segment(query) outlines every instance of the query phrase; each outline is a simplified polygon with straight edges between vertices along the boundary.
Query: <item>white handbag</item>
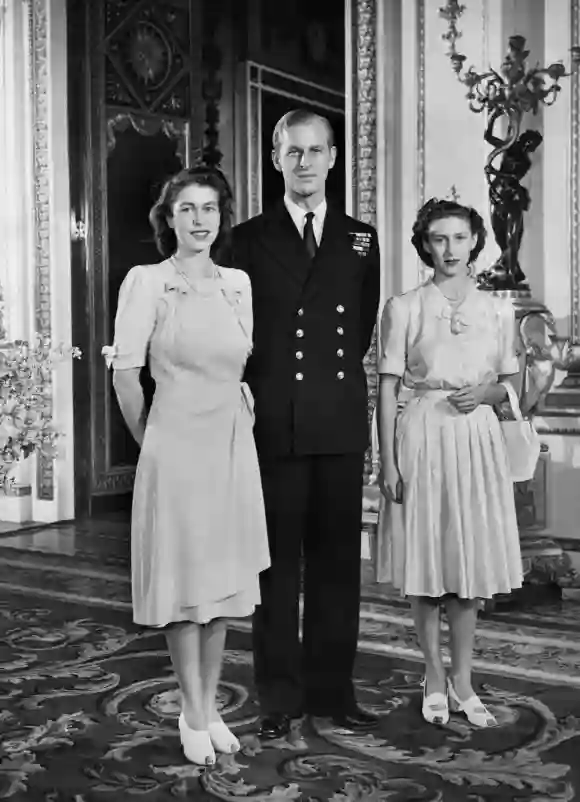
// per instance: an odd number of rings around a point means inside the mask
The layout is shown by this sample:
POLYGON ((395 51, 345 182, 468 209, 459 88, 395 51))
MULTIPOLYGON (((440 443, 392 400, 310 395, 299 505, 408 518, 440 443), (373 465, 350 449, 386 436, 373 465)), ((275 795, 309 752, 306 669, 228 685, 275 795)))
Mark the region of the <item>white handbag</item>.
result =
POLYGON ((511 477, 513 482, 521 482, 531 480, 534 475, 541 448, 540 440, 531 420, 523 418, 516 392, 510 382, 502 382, 506 389, 514 420, 500 420, 501 426, 509 462, 511 477))

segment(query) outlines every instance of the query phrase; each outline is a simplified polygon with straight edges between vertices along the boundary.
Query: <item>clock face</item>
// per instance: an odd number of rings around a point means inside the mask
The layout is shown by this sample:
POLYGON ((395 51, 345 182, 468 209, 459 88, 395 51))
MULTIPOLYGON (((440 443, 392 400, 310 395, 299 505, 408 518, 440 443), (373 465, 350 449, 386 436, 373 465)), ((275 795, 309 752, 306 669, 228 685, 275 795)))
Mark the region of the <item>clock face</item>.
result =
POLYGON ((138 24, 131 32, 128 44, 128 58, 129 64, 135 75, 148 89, 153 89, 161 85, 167 78, 171 70, 172 62, 171 48, 166 37, 159 27, 150 22, 145 21, 138 24))

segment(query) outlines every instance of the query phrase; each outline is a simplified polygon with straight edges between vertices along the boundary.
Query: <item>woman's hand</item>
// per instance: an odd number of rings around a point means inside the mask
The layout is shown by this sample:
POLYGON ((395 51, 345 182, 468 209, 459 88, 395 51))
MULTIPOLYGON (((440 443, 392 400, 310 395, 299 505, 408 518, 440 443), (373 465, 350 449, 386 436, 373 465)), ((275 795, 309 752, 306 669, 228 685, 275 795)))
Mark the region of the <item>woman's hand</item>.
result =
POLYGON ((403 483, 399 472, 395 464, 390 464, 385 467, 381 467, 378 478, 379 489, 386 500, 393 503, 402 504, 403 498, 403 483))
POLYGON ((485 401, 487 385, 477 385, 465 387, 447 396, 447 401, 453 405, 459 412, 466 414, 472 412, 481 404, 485 401))

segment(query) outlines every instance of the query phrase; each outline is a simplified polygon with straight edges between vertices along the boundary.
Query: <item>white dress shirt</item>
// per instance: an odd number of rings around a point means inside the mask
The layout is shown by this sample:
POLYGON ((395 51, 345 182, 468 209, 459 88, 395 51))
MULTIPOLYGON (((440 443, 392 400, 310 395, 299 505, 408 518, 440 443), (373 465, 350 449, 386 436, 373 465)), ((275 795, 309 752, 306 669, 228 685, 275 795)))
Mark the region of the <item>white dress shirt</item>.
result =
MULTIPOLYGON (((284 203, 301 237, 303 237, 304 229, 306 220, 305 220, 308 210, 305 210, 292 201, 288 196, 284 196, 284 203)), ((327 209, 327 201, 324 199, 316 208, 311 210, 314 214, 313 223, 313 228, 316 241, 318 246, 320 246, 327 209)))

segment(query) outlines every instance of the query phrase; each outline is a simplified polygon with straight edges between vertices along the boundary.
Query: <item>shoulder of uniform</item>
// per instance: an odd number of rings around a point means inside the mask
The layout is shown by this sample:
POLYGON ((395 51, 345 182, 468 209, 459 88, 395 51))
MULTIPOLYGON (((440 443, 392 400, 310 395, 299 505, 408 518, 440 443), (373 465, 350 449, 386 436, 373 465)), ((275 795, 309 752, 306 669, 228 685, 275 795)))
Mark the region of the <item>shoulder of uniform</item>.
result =
POLYGON ((264 215, 260 214, 236 225, 233 229, 232 233, 234 237, 244 237, 254 232, 263 225, 264 219, 264 215))
POLYGON ((371 225, 357 219, 351 216, 345 214, 344 217, 346 222, 349 227, 349 231, 354 232, 368 233, 376 235, 376 231, 375 227, 371 225))

